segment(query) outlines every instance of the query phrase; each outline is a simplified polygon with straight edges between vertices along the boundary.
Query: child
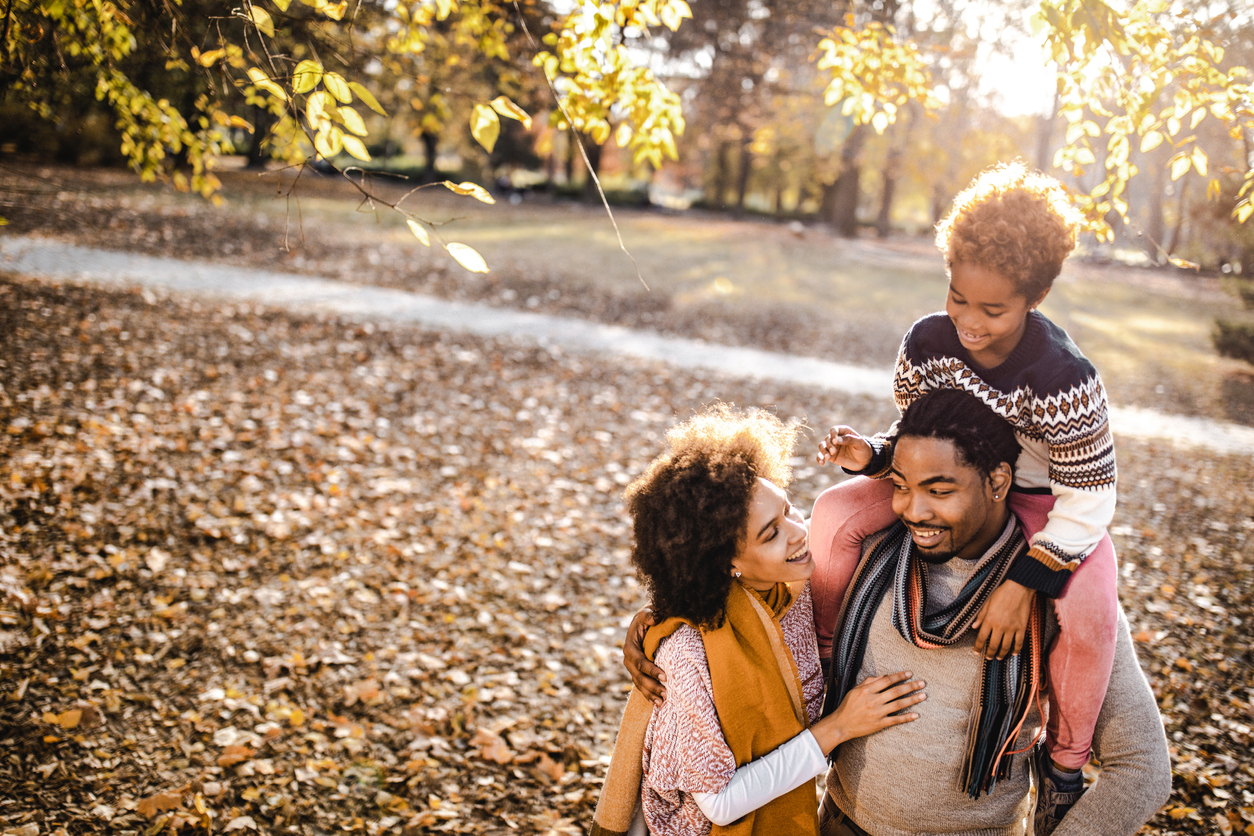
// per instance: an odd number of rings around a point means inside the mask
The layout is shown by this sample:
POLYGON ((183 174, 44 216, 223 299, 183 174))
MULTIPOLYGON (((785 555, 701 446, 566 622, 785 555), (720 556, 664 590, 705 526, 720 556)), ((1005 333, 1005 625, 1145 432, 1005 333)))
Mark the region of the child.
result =
MULTIPOLYGON (((901 411, 927 390, 961 388, 976 395, 1013 425, 1023 448, 1009 502, 1030 539, 1031 548, 989 600, 973 626, 979 630, 975 650, 996 659, 1020 651, 1033 595, 1038 591, 1052 599, 1060 630, 1047 666, 1051 700, 1035 825, 1037 836, 1048 835, 1083 792, 1082 766, 1089 760, 1091 739, 1110 675, 1114 651, 1117 602, 1114 548, 1106 531, 1115 509, 1116 468, 1105 393, 1097 373, 1064 331, 1037 311, 1074 246, 1080 217, 1060 183, 1017 162, 986 169, 955 200, 954 208, 938 227, 937 246, 944 253, 950 281, 945 311, 918 320, 904 337, 894 373, 894 396, 901 411)), ((818 461, 839 464, 847 471, 873 478, 850 480, 830 490, 850 510, 849 521, 833 536, 832 550, 858 549, 865 536, 892 523, 890 467, 892 430, 869 440, 847 427, 834 427, 820 445, 818 461)))

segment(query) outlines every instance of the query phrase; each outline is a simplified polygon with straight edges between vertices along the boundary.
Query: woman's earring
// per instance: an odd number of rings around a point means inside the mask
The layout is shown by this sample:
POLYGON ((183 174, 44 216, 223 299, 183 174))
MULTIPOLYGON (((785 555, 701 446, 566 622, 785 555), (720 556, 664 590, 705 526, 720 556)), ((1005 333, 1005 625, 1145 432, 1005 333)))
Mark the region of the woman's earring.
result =
POLYGON ((740 570, 733 570, 733 574, 732 572, 734 578, 740 578, 742 574, 740 570))

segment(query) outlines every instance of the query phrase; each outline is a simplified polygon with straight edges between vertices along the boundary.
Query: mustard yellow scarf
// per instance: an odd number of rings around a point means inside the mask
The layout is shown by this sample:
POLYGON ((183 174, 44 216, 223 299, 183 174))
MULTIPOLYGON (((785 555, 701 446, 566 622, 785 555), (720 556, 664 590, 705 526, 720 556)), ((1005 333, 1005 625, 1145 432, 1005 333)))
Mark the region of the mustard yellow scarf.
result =
MULTIPOLYGON (((780 620, 796 598, 785 584, 778 584, 764 596, 737 582, 728 596, 723 626, 701 632, 711 677, 713 696, 723 735, 739 767, 770 752, 809 727, 797 665, 784 640, 780 620)), ((635 688, 631 690, 589 836, 621 836, 627 833, 641 793, 643 744, 652 706, 635 688)), ((806 783, 725 827, 714 825, 711 836, 762 834, 818 834, 817 807, 813 785, 806 783)), ((688 621, 672 618, 650 629, 645 640, 645 653, 652 659, 661 640, 688 621)))

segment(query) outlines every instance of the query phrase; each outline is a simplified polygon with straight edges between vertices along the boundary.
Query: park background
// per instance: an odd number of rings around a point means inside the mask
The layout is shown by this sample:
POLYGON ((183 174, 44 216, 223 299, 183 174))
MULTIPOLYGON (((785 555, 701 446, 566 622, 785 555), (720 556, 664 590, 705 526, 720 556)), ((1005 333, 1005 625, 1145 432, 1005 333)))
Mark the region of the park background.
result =
MULTIPOLYGON (((529 58, 561 43, 566 10, 533 3, 357 5, 359 42, 336 40, 335 6, 158 6, 14 3, 6 10, 0 197, 5 244, 32 238, 369 285, 707 340, 888 370, 905 327, 944 299, 944 271, 929 230, 954 193, 988 163, 1020 157, 1061 177, 1109 229, 1085 237, 1044 308, 1099 366, 1114 404, 1210 421, 1183 441, 1118 436, 1121 500, 1114 527, 1124 603, 1171 742, 1176 791, 1146 833, 1254 833, 1254 773, 1248 763, 1254 696, 1249 633, 1254 481, 1249 451, 1214 450, 1204 429, 1254 425, 1249 302, 1254 230, 1238 216, 1250 166, 1249 93, 1234 68, 1254 63, 1249 6, 1075 3, 1061 27, 1114 8, 1133 47, 1137 9, 1179 38, 1153 48, 1186 61, 1191 35, 1213 45, 1237 103, 1223 120, 1177 75, 1123 159, 1126 216, 1100 201, 1109 163, 1080 153, 1107 141, 1109 104, 1096 96, 1078 116, 1049 78, 1069 67, 1040 54, 1027 3, 691 3, 691 17, 633 30, 609 18, 610 40, 675 98, 645 108, 645 119, 676 104, 686 129, 669 117, 674 156, 632 144, 646 123, 606 91, 579 116, 578 85, 557 86, 566 114, 529 58), (846 32, 873 58, 910 42, 932 81, 895 104, 889 82, 871 92, 865 122, 824 96, 840 71, 821 67, 821 41, 846 32), (318 124, 309 95, 340 89, 332 71, 361 86, 387 115, 362 107, 365 160, 325 144, 354 135, 347 114, 318 124), (225 84, 214 72, 267 27, 285 73, 264 79, 286 94, 225 84), (116 11, 133 39, 123 55, 68 50, 116 11), (161 101, 188 121, 191 140, 131 131, 161 101), (404 7, 411 35, 428 8, 423 49, 393 50, 395 10, 404 7), (197 145, 195 116, 227 113, 214 145, 197 145), (320 66, 313 88, 291 69, 314 55, 320 66), (289 138, 277 126, 300 103, 289 138), (583 152, 610 200, 603 207, 583 152), (148 140, 162 156, 129 154, 148 140)), ((631 571, 621 489, 658 450, 667 425, 716 398, 801 419, 815 436, 836 420, 870 430, 892 421, 889 401, 540 344, 283 307, 5 273, 0 377, 0 828, 5 832, 586 833, 627 683, 616 652, 626 618, 645 601, 631 571)), ((804 508, 835 476, 808 463, 813 438, 803 433, 793 494, 804 508)), ((178 121, 158 106, 152 124, 178 121)))

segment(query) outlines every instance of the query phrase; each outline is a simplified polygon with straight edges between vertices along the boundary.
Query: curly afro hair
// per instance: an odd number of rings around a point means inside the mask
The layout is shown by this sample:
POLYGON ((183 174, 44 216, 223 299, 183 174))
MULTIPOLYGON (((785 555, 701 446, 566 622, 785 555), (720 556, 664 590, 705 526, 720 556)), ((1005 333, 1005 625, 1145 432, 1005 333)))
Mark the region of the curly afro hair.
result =
POLYGON ((951 211, 937 226, 936 245, 944 255, 949 270, 958 264, 971 264, 996 271, 1010 280, 1025 299, 1034 303, 1046 294, 1061 271, 1062 263, 1075 247, 1077 232, 1084 220, 1061 183, 1051 177, 1028 169, 1021 161, 994 166, 981 172, 969 186, 956 197, 951 211))
POLYGON ((792 476, 788 464, 798 428, 761 411, 741 411, 719 403, 672 428, 667 434, 668 448, 625 490, 626 507, 633 520, 634 545, 631 560, 649 592, 654 613, 658 618, 681 617, 703 628, 722 625, 725 603, 732 581, 731 564, 747 533, 751 501, 759 477, 785 488, 792 476))
POLYGON ((955 389, 938 389, 926 393, 910 404, 896 426, 895 439, 910 438, 933 438, 951 442, 964 462, 978 471, 986 478, 1003 462, 1009 465, 1013 473, 1022 449, 1012 425, 969 391, 955 389))

